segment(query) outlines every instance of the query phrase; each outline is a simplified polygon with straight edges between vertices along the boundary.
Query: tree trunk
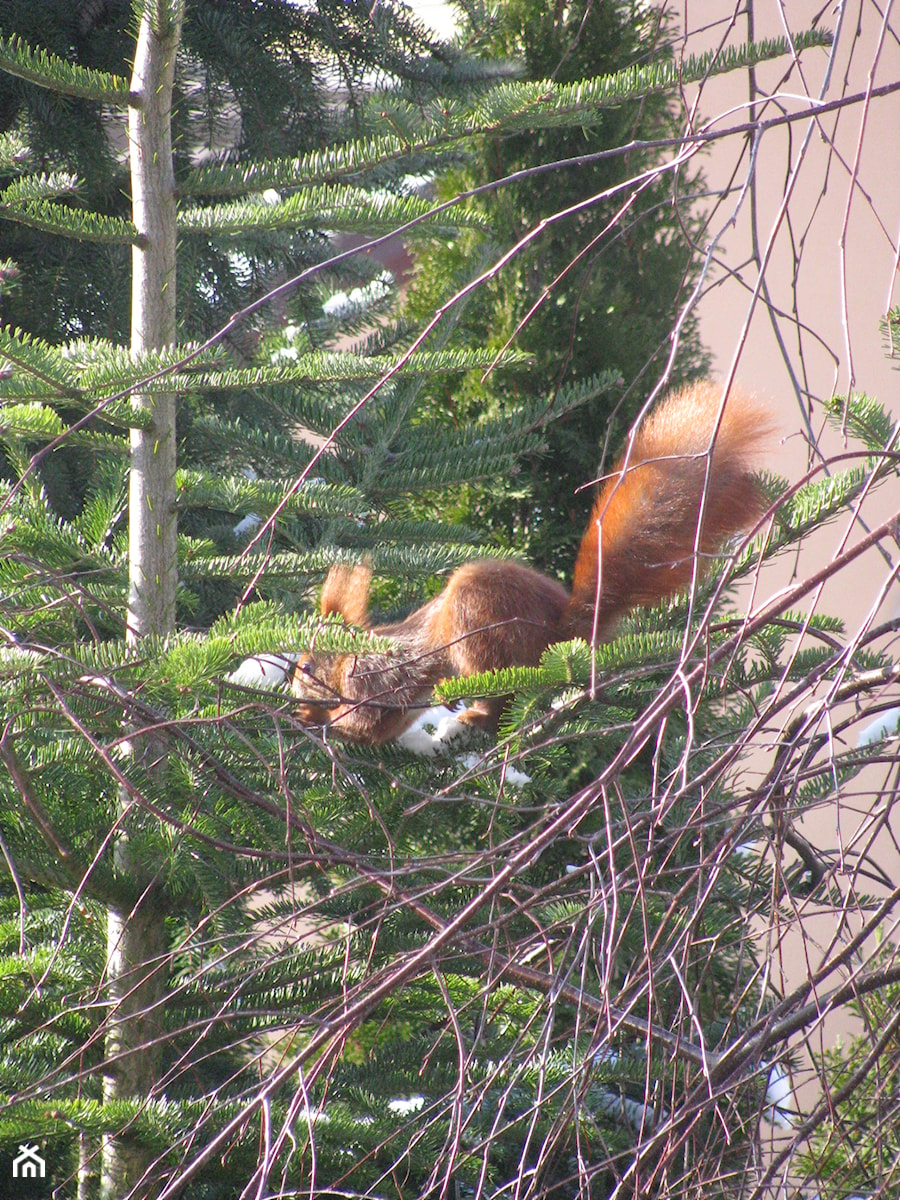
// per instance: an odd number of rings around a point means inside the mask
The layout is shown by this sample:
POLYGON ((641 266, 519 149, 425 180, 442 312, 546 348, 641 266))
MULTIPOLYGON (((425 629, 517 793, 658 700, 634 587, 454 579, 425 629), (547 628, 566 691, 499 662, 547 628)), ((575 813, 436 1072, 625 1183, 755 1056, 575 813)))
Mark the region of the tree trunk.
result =
MULTIPOLYGON (((175 61, 181 25, 181 0, 152 0, 143 11, 135 53, 129 126, 133 216, 140 242, 133 248, 132 355, 173 345, 176 339, 176 213, 170 120, 175 61)), ((143 817, 123 793, 115 860, 120 877, 130 884, 137 899, 132 907, 110 912, 108 922, 108 978, 111 1009, 106 1047, 105 1099, 110 1102, 150 1098, 157 1083, 160 1056, 159 1015, 167 989, 169 966, 164 914, 156 881, 147 867, 136 861, 128 834, 143 817)), ((152 635, 164 637, 174 631, 177 575, 175 501, 175 396, 156 393, 134 395, 133 406, 153 419, 150 427, 131 432, 129 523, 130 574, 127 637, 133 642, 152 635)), ((153 1196, 152 1153, 126 1128, 105 1140, 102 1167, 103 1200, 153 1196)), ((133 732, 132 753, 140 757, 147 772, 157 776, 165 772, 166 754, 158 739, 133 732)))

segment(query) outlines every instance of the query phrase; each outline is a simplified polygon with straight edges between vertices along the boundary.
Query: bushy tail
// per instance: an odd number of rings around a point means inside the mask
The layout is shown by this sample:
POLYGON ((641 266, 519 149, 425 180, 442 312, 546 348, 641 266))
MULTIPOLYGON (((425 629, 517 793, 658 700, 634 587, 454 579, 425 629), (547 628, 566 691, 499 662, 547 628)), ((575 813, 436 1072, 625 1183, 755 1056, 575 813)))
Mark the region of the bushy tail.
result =
POLYGON ((775 426, 770 411, 752 396, 732 388, 716 432, 722 400, 722 387, 705 380, 669 394, 648 416, 597 498, 576 561, 570 600, 558 636, 603 640, 612 635, 616 624, 632 607, 653 605, 691 584, 696 549, 703 557, 718 554, 727 538, 752 526, 766 508, 765 496, 753 472, 775 426), (716 433, 709 471, 709 448, 716 433))

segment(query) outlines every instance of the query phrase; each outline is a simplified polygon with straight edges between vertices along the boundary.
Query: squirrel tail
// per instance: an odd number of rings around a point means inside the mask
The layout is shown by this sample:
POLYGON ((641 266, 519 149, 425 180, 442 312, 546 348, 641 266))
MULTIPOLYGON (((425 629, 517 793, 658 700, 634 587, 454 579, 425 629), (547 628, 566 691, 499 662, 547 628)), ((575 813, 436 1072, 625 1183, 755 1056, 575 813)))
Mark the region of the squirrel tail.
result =
POLYGON ((770 411, 753 396, 732 387, 723 410, 721 387, 709 380, 693 383, 668 395, 646 418, 598 496, 576 560, 571 596, 558 631, 559 638, 583 637, 589 641, 602 641, 611 636, 618 621, 635 606, 652 606, 688 586, 694 575, 694 555, 710 556, 719 552, 728 538, 751 527, 768 506, 762 488, 752 472, 775 426, 770 411))

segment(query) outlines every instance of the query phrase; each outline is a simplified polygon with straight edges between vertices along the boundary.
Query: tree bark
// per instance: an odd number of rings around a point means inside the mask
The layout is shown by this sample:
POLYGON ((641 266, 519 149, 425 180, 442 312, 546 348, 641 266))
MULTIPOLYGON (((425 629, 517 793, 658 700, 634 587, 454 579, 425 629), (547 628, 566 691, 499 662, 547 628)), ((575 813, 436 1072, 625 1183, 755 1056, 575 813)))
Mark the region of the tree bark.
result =
MULTIPOLYGON (((176 344, 176 208, 171 135, 171 108, 176 56, 181 26, 181 0, 151 0, 143 11, 135 53, 129 125, 133 218, 140 239, 133 249, 131 355, 176 344)), ((164 910, 156 878, 136 858, 130 838, 143 815, 123 793, 118 837, 114 851, 118 874, 130 884, 136 903, 108 913, 108 976, 110 1012, 106 1049, 105 1098, 108 1102, 150 1099, 158 1081, 161 1047, 159 1018, 167 991, 169 963, 164 910)), ((128 639, 134 643, 148 636, 164 637, 174 632, 177 577, 175 499, 175 396, 171 394, 134 394, 133 407, 152 420, 149 428, 132 429, 130 458, 128 639)), ((155 1190, 152 1152, 126 1128, 105 1139, 102 1160, 102 1195, 105 1200, 152 1197, 155 1190)), ((132 750, 151 777, 165 775, 166 753, 159 741, 132 731, 132 750)))

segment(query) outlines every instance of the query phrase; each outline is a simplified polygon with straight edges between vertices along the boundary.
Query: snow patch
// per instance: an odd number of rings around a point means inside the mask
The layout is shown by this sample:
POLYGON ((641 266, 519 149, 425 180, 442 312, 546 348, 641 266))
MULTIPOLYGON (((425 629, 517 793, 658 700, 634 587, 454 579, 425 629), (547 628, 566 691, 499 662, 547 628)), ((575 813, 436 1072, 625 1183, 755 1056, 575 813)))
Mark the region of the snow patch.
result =
POLYGON ((796 1123, 799 1117, 794 1092, 787 1074, 781 1065, 776 1063, 769 1070, 765 1100, 767 1107, 764 1114, 769 1122, 781 1129, 791 1129, 796 1123))
POLYGON ((249 513, 240 520, 234 527, 232 531, 235 538, 240 538, 251 533, 261 525, 263 519, 257 514, 253 513, 249 513))
POLYGON ((896 734, 900 725, 900 707, 895 707, 885 711, 874 721, 869 724, 859 733, 857 743, 860 748, 872 745, 896 734))

